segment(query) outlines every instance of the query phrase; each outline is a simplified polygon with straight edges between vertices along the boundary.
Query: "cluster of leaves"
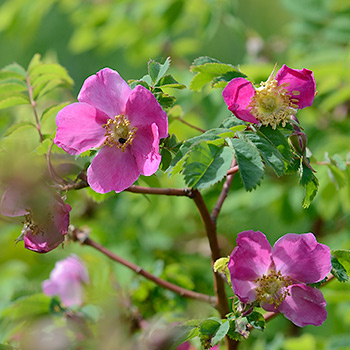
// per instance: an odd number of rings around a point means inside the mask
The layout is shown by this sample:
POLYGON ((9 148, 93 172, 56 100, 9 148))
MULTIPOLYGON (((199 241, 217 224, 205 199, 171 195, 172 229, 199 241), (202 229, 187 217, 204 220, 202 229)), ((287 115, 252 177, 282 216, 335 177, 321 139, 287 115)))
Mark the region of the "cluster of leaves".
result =
POLYGON ((169 74, 166 74, 170 66, 171 61, 169 56, 163 64, 159 63, 154 60, 150 60, 148 63, 148 74, 143 76, 140 80, 129 80, 130 87, 133 88, 137 85, 141 85, 145 87, 151 91, 154 95, 161 106, 165 110, 171 107, 175 104, 176 100, 175 96, 171 96, 163 91, 164 88, 169 88, 182 89, 186 88, 186 86, 177 82, 173 76, 169 74))
MULTIPOLYGON (((303 154, 298 154, 288 140, 291 136, 292 130, 291 126, 274 130, 270 127, 256 127, 243 122, 233 116, 226 120, 217 128, 211 129, 200 135, 189 139, 179 144, 170 141, 170 146, 162 148, 166 150, 168 167, 166 171, 171 175, 182 173, 187 186, 197 189, 204 189, 222 180, 230 169, 234 156, 239 167, 240 176, 245 190, 250 191, 256 188, 261 182, 265 174, 265 166, 271 167, 277 177, 289 174, 299 173, 300 185, 304 187, 305 193, 302 205, 307 208, 316 195, 318 187, 318 181, 303 154), (170 162, 171 150, 175 155, 170 162)), ((206 84, 210 83, 212 87, 224 87, 232 78, 246 76, 232 66, 208 57, 200 57, 194 61, 191 70, 197 73, 189 86, 195 90, 203 88, 206 84)))
MULTIPOLYGON (((27 69, 15 63, 9 65, 0 70, 0 109, 21 105, 30 105, 35 108, 37 103, 47 94, 59 87, 71 88, 74 83, 64 67, 56 63, 45 63, 40 60, 40 55, 36 54, 30 62, 27 69)), ((66 103, 60 103, 55 105, 52 105, 45 109, 38 118, 38 123, 43 123, 49 118, 55 115, 66 103)), ((4 136, 7 136, 19 128, 26 126, 37 128, 33 117, 33 122, 25 120, 25 121, 20 120, 13 124, 5 131, 4 136)))
POLYGON ((227 336, 233 340, 241 341, 249 336, 250 330, 253 328, 262 331, 265 329, 265 321, 263 315, 255 310, 244 316, 238 313, 230 313, 226 319, 220 319, 216 317, 212 317, 202 320, 191 320, 186 322, 181 326, 179 326, 177 338, 174 343, 171 349, 175 349, 179 345, 196 337, 199 337, 203 349, 208 349, 217 344, 227 336))

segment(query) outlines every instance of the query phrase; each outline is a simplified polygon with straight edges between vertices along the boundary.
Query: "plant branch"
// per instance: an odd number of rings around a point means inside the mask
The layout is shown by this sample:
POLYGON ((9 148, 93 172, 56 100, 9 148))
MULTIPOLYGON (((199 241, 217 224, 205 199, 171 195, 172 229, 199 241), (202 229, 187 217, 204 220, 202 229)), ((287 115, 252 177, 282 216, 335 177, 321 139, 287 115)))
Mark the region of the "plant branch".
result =
MULTIPOLYGON (((235 172, 230 172, 227 176, 221 192, 216 203, 214 208, 211 213, 211 218, 216 222, 218 216, 221 210, 223 204, 228 195, 229 190, 233 180, 235 172)), ((229 171, 232 169, 236 169, 236 167, 238 172, 238 165, 236 165, 236 161, 234 159, 232 166, 232 167, 229 171)))
MULTIPOLYGON (((212 264, 221 257, 220 250, 217 238, 216 230, 216 226, 210 215, 201 193, 197 190, 193 190, 193 199, 201 216, 202 220, 204 224, 211 251, 212 264)), ((224 281, 219 274, 214 272, 215 293, 217 297, 217 308, 223 318, 224 316, 230 312, 225 290, 225 286, 224 281)))
POLYGON ((78 229, 73 229, 73 240, 78 240, 82 245, 86 245, 90 246, 99 251, 108 257, 112 260, 121 264, 158 285, 164 288, 172 291, 180 296, 204 302, 211 304, 214 307, 216 298, 205 294, 195 292, 181 287, 157 277, 146 271, 139 266, 122 258, 96 242, 91 239, 87 237, 86 233, 78 229))
POLYGON ((186 121, 182 118, 181 117, 177 117, 175 118, 174 119, 178 120, 184 124, 196 130, 202 132, 200 133, 204 133, 207 131, 190 123, 186 121))
POLYGON ((26 78, 26 82, 30 100, 31 105, 34 113, 36 124, 36 128, 39 134, 40 142, 42 143, 44 139, 43 140, 43 136, 41 132, 41 128, 39 119, 38 114, 36 108, 36 103, 33 97, 33 90, 32 86, 30 82, 29 76, 27 74, 26 78))
POLYGON ((176 196, 186 196, 192 198, 193 194, 192 195, 192 190, 188 188, 181 189, 173 188, 151 188, 133 185, 126 189, 125 191, 134 193, 153 194, 159 195, 176 196))

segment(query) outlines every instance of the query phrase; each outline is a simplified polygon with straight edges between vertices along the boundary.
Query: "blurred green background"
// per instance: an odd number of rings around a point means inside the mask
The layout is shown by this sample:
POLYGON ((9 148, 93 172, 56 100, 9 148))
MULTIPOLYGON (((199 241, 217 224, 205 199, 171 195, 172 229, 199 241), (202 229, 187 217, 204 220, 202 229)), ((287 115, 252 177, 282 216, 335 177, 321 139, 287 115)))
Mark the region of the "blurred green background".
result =
MULTIPOLYGON (((305 67, 314 71, 318 92, 313 106, 299 112, 298 117, 308 136, 313 165, 320 181, 319 193, 309 209, 301 209, 303 191, 295 175, 278 179, 271 173, 255 191, 246 193, 237 174, 218 221, 218 230, 224 256, 231 252, 238 232, 249 229, 260 230, 273 242, 287 232, 313 232, 319 240, 334 249, 350 249, 350 170, 331 172, 328 167, 316 163, 325 160, 325 152, 330 156, 338 155, 345 162, 350 160, 350 4, 348 0, 156 0, 149 1, 114 0, 0 0, 0 68, 15 61, 26 68, 35 53, 40 53, 44 60, 59 63, 65 67, 75 82, 73 90, 61 90, 49 95, 38 109, 42 111, 51 102, 74 101, 84 80, 105 66, 118 70, 125 80, 141 78, 147 71, 147 60, 172 57, 171 72, 178 81, 188 85, 193 75, 188 69, 194 58, 204 55, 235 65, 257 83, 268 77, 275 63, 300 69, 305 67)), ((69 333, 74 331, 62 317, 49 313, 50 299, 41 295, 41 282, 47 278, 56 261, 74 252, 85 261, 91 275, 91 283, 86 290, 86 311, 95 340, 83 349, 118 349, 110 345, 117 341, 125 349, 134 349, 125 327, 136 309, 156 329, 163 323, 215 315, 214 311, 162 289, 122 267, 112 263, 96 251, 71 242, 44 256, 22 249, 22 244, 13 245, 21 230, 20 222, 0 216, 0 316, 0 344, 9 342, 24 349, 38 349, 38 344, 18 340, 18 333, 34 334, 38 317, 45 316, 68 336, 67 343, 57 349, 78 348, 69 333), (126 301, 134 304, 122 311, 126 301)), ((95 195, 88 189, 68 193, 67 200, 72 206, 71 223, 79 227, 89 226, 92 237, 115 252, 159 276, 184 287, 213 295, 210 254, 198 213, 190 199, 138 195, 130 193, 95 195)), ((348 283, 333 282, 323 289, 330 318, 320 327, 295 328, 282 315, 273 320, 264 333, 255 331, 239 348, 257 350, 287 350, 350 349, 350 295, 348 283)), ((175 93, 184 119, 205 129, 217 126, 230 115, 219 91, 207 88, 201 92, 181 91, 175 93)), ((17 121, 34 116, 28 106, 0 110, 0 133, 3 142, 31 141, 31 136, 24 130, 11 134, 12 141, 4 136, 6 129, 17 121)), ((159 171, 154 177, 140 179, 137 184, 167 187, 184 187, 181 176, 170 178, 159 171)), ((197 135, 196 131, 174 120, 169 129, 181 140, 197 135)), ((218 183, 203 193, 210 209, 214 206, 222 184, 218 183)), ((47 134, 54 131, 54 119, 45 126, 47 134)), ((1 172, 8 164, 1 164, 1 172)))

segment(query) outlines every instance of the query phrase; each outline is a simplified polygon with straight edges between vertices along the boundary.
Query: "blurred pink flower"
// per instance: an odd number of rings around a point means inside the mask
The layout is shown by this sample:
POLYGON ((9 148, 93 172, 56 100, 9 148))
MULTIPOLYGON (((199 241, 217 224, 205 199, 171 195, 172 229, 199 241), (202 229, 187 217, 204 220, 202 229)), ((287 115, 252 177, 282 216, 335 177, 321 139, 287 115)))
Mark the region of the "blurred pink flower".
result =
POLYGON ((331 255, 329 247, 317 242, 315 237, 312 233, 300 234, 286 234, 277 241, 272 249, 265 235, 259 231, 245 231, 238 234, 236 247, 231 254, 228 266, 230 272, 233 291, 243 303, 251 303, 257 301, 265 310, 282 313, 296 325, 301 327, 312 324, 318 327, 327 319, 326 302, 320 290, 306 284, 319 282, 327 276, 331 269, 331 255))
POLYGON ((56 262, 54 269, 50 272, 50 279, 46 280, 42 283, 42 287, 44 294, 51 296, 59 296, 60 299, 65 306, 70 307, 75 305, 79 306, 82 304, 83 294, 83 283, 89 283, 89 277, 87 269, 81 260, 76 255, 71 255, 71 256, 63 260, 56 262))
POLYGON ((140 175, 150 176, 158 169, 161 159, 159 152, 159 139, 167 137, 168 131, 168 123, 166 114, 150 91, 139 84, 132 90, 116 71, 105 68, 85 80, 78 96, 79 102, 68 105, 57 114, 56 123, 58 128, 55 139, 56 144, 70 154, 79 154, 90 149, 100 149, 87 170, 87 181, 93 190, 100 193, 105 193, 111 191, 121 192, 134 183, 140 175))
POLYGON ((274 130, 281 122, 283 128, 289 120, 298 110, 312 105, 314 99, 316 86, 312 71, 305 69, 300 70, 292 69, 284 64, 274 77, 274 70, 266 82, 262 82, 260 88, 255 88, 250 81, 244 78, 235 78, 223 89, 223 98, 229 109, 238 119, 252 123, 261 123, 266 126, 270 124, 274 130))
POLYGON ((28 195, 28 191, 19 184, 17 187, 9 187, 4 193, 1 200, 1 214, 8 217, 25 216, 24 226, 19 240, 24 240, 25 248, 40 253, 45 253, 51 251, 64 241, 64 235, 67 233, 69 224, 69 213, 71 209, 70 205, 64 203, 60 197, 54 194, 48 189, 38 189, 38 194, 37 198, 28 195), (42 195, 45 190, 44 198, 42 195))

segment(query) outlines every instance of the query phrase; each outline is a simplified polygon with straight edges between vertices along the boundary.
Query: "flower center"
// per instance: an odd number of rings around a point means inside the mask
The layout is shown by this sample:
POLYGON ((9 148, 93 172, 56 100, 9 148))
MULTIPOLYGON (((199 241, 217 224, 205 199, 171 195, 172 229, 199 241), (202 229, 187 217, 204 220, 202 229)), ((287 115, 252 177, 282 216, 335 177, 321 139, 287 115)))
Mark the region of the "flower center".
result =
POLYGON ((114 119, 108 119, 107 123, 101 126, 107 130, 105 134, 106 138, 104 144, 110 147, 114 147, 115 146, 120 149, 124 152, 127 146, 127 145, 131 145, 136 133, 137 129, 136 127, 130 127, 130 121, 123 115, 119 115, 114 117, 114 119))
POLYGON ((28 213, 23 217, 25 217, 24 226, 22 232, 24 234, 29 231, 31 231, 32 235, 36 235, 42 231, 38 225, 34 222, 33 217, 31 210, 26 209, 28 213))
MULTIPOLYGON (((271 125, 273 129, 276 129, 277 125, 281 124, 284 128, 291 116, 295 114, 297 110, 297 104, 298 100, 292 98, 287 88, 288 83, 284 83, 278 86, 277 87, 278 82, 273 77, 274 71, 266 82, 262 82, 260 87, 258 87, 248 106, 251 110, 250 113, 264 125, 271 125)), ((294 96, 300 94, 298 91, 293 91, 294 96)))
POLYGON ((263 275, 263 276, 255 280, 256 285, 257 283, 256 291, 257 295, 257 299, 260 303, 262 302, 266 302, 270 304, 274 304, 276 306, 280 305, 281 303, 289 294, 287 287, 292 284, 289 278, 281 275, 280 271, 276 272, 277 271, 270 271, 267 275, 263 275))

